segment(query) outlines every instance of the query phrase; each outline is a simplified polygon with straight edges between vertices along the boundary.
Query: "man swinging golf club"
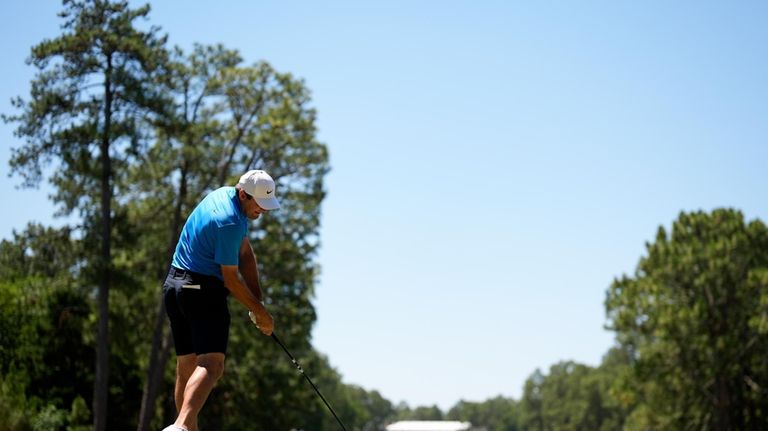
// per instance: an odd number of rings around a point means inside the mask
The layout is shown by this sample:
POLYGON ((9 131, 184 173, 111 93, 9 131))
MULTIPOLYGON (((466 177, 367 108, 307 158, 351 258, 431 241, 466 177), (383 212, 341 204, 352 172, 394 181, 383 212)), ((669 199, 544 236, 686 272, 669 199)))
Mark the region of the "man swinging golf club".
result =
POLYGON ((245 173, 234 187, 223 187, 208 194, 191 213, 182 230, 163 289, 165 308, 170 321, 177 357, 175 399, 178 415, 174 424, 167 427, 163 431, 198 430, 198 415, 217 380, 222 376, 228 340, 230 320, 227 298, 230 293, 247 308, 258 327, 266 335, 271 335, 274 323, 272 318, 263 305, 256 260, 247 236, 248 220, 255 220, 262 214, 280 207, 275 195, 275 181, 263 170, 252 170, 245 173))

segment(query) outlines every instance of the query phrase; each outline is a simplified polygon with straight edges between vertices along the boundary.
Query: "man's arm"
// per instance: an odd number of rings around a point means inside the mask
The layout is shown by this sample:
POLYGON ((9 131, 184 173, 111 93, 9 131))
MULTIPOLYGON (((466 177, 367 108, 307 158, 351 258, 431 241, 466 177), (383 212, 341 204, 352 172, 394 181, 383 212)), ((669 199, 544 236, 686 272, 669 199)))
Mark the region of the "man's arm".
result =
POLYGON ((256 258, 247 236, 245 236, 241 243, 239 254, 239 270, 246 284, 249 289, 259 302, 263 302, 263 297, 260 285, 256 258))
POLYGON ((221 265, 224 284, 236 299, 244 305, 255 315, 258 327, 266 335, 271 335, 274 325, 272 317, 267 311, 259 299, 256 298, 253 293, 240 279, 238 272, 238 266, 232 265, 221 265))

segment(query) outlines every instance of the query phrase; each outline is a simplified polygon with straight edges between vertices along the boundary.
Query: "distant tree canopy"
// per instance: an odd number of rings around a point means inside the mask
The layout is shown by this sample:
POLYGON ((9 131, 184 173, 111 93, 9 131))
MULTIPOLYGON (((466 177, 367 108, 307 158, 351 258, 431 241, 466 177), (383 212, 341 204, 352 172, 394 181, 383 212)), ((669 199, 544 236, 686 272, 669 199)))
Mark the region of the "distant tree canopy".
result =
POLYGON ((536 431, 553 431, 622 430, 626 411, 612 394, 612 387, 616 379, 628 369, 628 363, 621 350, 612 349, 605 356, 601 365, 595 368, 569 361, 559 363, 551 366, 548 376, 536 370, 525 383, 523 396, 519 406, 519 422, 520 429, 536 431))
POLYGON ((489 431, 517 431, 522 430, 519 417, 520 409, 519 403, 512 399, 499 396, 482 402, 474 402, 460 401, 449 410, 446 415, 446 419, 450 420, 467 421, 475 425, 484 427, 489 431))

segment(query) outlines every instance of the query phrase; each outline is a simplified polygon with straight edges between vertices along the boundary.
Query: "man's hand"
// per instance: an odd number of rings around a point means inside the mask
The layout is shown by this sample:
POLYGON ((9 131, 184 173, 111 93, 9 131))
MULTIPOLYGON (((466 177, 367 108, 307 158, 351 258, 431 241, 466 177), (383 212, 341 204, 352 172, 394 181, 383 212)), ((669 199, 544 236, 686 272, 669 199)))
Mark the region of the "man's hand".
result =
POLYGON ((265 310, 260 313, 254 313, 253 311, 249 311, 249 316, 251 320, 257 327, 261 332, 268 336, 272 334, 274 326, 273 317, 265 310))

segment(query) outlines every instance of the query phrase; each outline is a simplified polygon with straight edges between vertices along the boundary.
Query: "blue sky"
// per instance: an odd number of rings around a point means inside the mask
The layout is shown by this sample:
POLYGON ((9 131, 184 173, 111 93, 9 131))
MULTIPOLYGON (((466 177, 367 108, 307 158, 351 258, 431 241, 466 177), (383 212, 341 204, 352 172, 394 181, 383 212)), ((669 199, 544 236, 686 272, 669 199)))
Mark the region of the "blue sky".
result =
MULTIPOLYGON (((315 346, 327 355, 347 382, 378 390, 391 401, 448 408, 460 399, 479 401, 499 394, 518 398, 528 374, 567 358, 596 366, 614 337, 604 329, 603 295, 614 277, 631 272, 660 224, 668 226, 680 212, 728 206, 741 209, 749 219, 768 217, 768 153, 767 4, 763 2, 617 2, 389 1, 385 2, 231 1, 220 4, 197 0, 154 2, 150 21, 170 34, 170 42, 188 50, 194 42, 238 48, 248 63, 263 60, 306 81, 318 113, 319 138, 330 148, 332 171, 327 178, 328 197, 323 204, 321 273, 315 302, 319 318, 313 333, 315 346)), ((0 86, 0 112, 11 112, 9 98, 26 94, 34 71, 23 63, 32 45, 58 33, 60 1, 39 1, 4 4, 0 32, 4 65, 0 86)), ((6 237, 30 220, 54 223, 47 185, 36 191, 15 191, 19 179, 6 177, 9 147, 19 145, 8 125, 0 125, 0 191, 5 200, 24 203, 2 217, 0 236, 6 237)))

